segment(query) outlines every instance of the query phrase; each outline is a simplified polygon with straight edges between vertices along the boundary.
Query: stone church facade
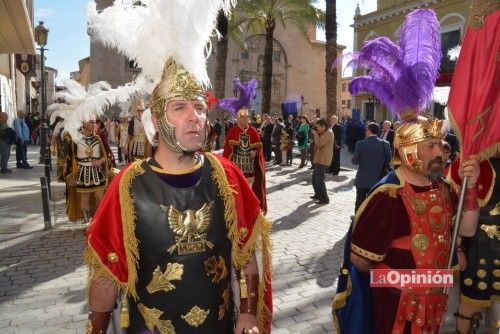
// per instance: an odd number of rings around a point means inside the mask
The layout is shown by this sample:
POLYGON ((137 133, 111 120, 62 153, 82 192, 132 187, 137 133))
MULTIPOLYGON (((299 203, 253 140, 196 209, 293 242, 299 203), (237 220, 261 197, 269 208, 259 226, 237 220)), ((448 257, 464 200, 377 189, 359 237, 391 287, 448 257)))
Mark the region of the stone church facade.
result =
MULTIPOLYGON (((325 66, 325 42, 316 39, 316 28, 312 27, 309 31, 307 39, 293 24, 289 24, 285 27, 277 25, 274 33, 273 54, 273 70, 271 104, 271 115, 281 115, 281 102, 297 102, 298 115, 303 114, 312 117, 326 117, 325 66)), ((246 32, 244 36, 246 49, 233 40, 229 39, 227 65, 226 63, 225 97, 233 96, 232 82, 235 77, 239 77, 243 80, 257 79, 258 83, 257 98, 253 106, 254 114, 260 114, 262 96, 260 87, 262 87, 263 61, 265 38, 265 34, 253 34, 246 32)), ((216 49, 208 60, 209 75, 213 82, 215 70, 216 49)), ((341 98, 340 90, 341 76, 338 72, 337 98, 339 106, 341 98)), ((345 47, 339 45, 338 49, 339 55, 345 47)))

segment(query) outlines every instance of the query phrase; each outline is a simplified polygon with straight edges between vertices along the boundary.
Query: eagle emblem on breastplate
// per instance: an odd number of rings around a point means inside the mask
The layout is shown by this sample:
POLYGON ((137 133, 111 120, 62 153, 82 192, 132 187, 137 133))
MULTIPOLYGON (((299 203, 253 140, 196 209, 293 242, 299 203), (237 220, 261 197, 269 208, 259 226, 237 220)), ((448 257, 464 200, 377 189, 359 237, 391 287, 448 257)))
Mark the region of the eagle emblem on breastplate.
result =
POLYGON ((175 244, 168 249, 168 252, 172 254, 177 249, 178 254, 180 255, 204 252, 207 245, 211 250, 214 246, 210 241, 206 240, 207 236, 207 230, 211 219, 210 211, 213 206, 213 202, 209 203, 206 203, 197 211, 189 209, 184 211, 176 209, 172 206, 169 207, 161 205, 161 208, 167 213, 169 226, 175 234, 175 244))

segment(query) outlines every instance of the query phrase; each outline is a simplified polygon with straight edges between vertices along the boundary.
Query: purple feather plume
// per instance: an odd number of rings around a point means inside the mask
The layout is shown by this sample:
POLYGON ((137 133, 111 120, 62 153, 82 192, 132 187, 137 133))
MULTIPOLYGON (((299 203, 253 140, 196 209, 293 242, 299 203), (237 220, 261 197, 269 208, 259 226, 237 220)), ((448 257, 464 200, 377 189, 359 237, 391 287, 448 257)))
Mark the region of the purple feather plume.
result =
POLYGON ((230 111, 235 116, 240 109, 245 107, 250 109, 251 103, 257 96, 256 94, 257 84, 257 80, 253 79, 246 83, 242 83, 239 78, 235 78, 233 82, 233 86, 236 91, 238 91, 238 97, 234 98, 224 98, 219 102, 218 107, 221 109, 230 111))
POLYGON ((342 56, 351 58, 348 66, 355 68, 363 68, 369 70, 368 75, 353 79, 350 90, 352 94, 363 92, 373 93, 391 112, 398 114, 408 108, 414 109, 420 112, 430 103, 435 82, 437 78, 442 55, 438 20, 434 11, 427 9, 420 9, 412 12, 407 16, 400 33, 400 42, 396 44, 386 37, 382 37, 366 42, 362 49, 350 55, 342 56))

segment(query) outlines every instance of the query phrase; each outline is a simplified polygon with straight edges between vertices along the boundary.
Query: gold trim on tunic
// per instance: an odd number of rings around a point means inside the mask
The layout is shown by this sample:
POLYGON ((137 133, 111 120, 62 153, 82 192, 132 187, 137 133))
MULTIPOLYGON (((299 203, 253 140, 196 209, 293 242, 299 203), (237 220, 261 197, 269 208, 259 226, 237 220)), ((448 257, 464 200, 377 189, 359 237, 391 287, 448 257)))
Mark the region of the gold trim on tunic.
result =
POLYGON ((160 266, 157 266, 153 273, 152 281, 147 285, 146 290, 151 294, 162 290, 166 292, 170 291, 175 289, 175 286, 170 281, 177 280, 181 280, 183 273, 183 265, 178 263, 168 263, 164 273, 161 272, 160 266))
POLYGON ((355 253, 361 256, 371 260, 379 262, 383 260, 385 257, 385 255, 381 255, 373 253, 369 251, 363 249, 359 247, 354 244, 351 244, 351 250, 355 253))
POLYGON ((165 169, 150 165, 151 169, 156 172, 161 174, 176 175, 182 175, 191 173, 201 168, 202 164, 201 160, 200 160, 192 167, 179 171, 173 171, 165 169))

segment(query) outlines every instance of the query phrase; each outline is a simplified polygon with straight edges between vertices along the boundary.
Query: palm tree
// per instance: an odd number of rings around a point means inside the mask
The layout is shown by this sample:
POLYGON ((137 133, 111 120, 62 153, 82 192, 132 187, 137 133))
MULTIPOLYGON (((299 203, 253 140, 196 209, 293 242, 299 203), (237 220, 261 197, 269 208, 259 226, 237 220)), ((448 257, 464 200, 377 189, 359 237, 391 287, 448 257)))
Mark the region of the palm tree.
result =
POLYGON ((262 113, 270 113, 273 64, 273 36, 277 23, 281 23, 284 27, 287 23, 291 23, 298 27, 306 39, 309 39, 307 27, 314 26, 321 24, 321 11, 312 6, 317 0, 239 0, 236 7, 242 18, 234 18, 239 26, 247 29, 253 33, 265 33, 265 43, 263 65, 262 90, 262 113))
POLYGON ((217 29, 220 35, 220 36, 217 42, 216 51, 216 67, 215 72, 214 95, 219 99, 224 97, 225 89, 226 63, 227 59, 228 45, 228 39, 229 21, 224 12, 221 10, 218 15, 217 22, 217 29))
POLYGON ((326 0, 325 35, 326 33, 326 66, 325 70, 326 78, 326 91, 327 113, 328 120, 332 114, 336 114, 337 96, 337 67, 333 65, 337 57, 337 33, 336 10, 336 0, 326 0))

